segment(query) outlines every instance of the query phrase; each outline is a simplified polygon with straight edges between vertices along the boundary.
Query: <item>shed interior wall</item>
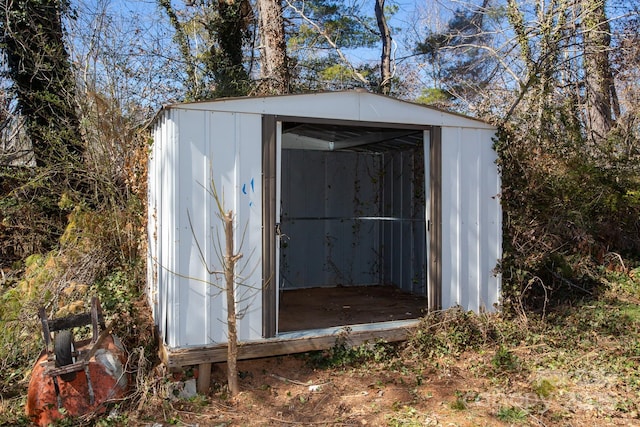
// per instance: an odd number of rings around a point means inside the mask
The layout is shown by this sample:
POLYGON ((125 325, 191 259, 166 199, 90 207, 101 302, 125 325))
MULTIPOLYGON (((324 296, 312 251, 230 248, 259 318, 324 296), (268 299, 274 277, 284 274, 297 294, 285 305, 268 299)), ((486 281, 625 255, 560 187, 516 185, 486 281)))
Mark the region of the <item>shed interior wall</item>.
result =
POLYGON ((280 272, 282 290, 329 286, 344 286, 391 285, 411 294, 426 295, 425 265, 426 253, 426 233, 424 203, 424 166, 421 146, 416 150, 379 153, 330 152, 307 150, 283 150, 282 159, 281 241, 280 272))

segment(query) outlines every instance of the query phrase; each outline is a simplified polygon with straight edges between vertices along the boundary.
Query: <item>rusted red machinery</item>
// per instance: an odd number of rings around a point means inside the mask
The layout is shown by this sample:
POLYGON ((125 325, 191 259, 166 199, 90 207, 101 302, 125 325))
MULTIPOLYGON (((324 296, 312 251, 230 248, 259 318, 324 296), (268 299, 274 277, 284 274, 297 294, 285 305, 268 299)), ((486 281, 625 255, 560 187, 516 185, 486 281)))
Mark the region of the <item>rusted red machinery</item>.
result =
POLYGON ((35 424, 45 426, 64 416, 80 416, 95 411, 104 411, 106 402, 122 398, 126 393, 128 385, 128 378, 125 367, 127 360, 126 353, 118 338, 111 334, 110 328, 106 327, 99 300, 93 296, 90 312, 54 319, 48 319, 44 307, 38 311, 42 325, 45 347, 33 369, 29 386, 26 408, 26 412, 35 424), (92 338, 74 342, 73 329, 81 327, 91 325, 92 338))

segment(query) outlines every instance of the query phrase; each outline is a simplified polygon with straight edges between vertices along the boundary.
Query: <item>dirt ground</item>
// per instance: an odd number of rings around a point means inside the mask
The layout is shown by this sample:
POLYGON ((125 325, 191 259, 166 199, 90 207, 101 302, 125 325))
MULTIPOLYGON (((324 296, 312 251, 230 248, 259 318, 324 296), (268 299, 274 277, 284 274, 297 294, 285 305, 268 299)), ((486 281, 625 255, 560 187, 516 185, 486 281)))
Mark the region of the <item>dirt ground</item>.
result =
POLYGON ((638 396, 634 396, 612 375, 595 371, 571 376, 550 370, 490 377, 482 371, 493 355, 473 353, 461 358, 454 364, 445 364, 428 369, 406 366, 391 369, 388 364, 371 363, 355 368, 324 369, 314 368, 308 356, 286 356, 239 362, 241 392, 234 400, 228 397, 222 384, 226 383, 225 364, 217 365, 212 374, 211 391, 208 396, 164 401, 162 414, 157 409, 157 403, 149 402, 149 412, 138 419, 139 424, 157 427, 169 425, 196 426, 494 426, 519 425, 552 426, 640 426, 638 413, 620 408, 620 402, 635 402, 638 396), (534 384, 552 383, 546 392, 534 391, 534 384))

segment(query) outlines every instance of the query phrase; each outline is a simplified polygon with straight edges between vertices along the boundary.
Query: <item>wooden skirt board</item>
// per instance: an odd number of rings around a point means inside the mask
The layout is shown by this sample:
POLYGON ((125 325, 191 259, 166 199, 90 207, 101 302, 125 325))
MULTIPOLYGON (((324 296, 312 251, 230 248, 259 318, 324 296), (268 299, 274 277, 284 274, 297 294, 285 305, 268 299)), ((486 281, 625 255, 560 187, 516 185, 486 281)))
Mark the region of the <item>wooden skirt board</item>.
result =
POLYGON ((346 287, 320 287, 304 289, 282 291, 280 295, 279 316, 279 332, 287 332, 350 325, 382 322, 398 320, 415 319, 423 316, 427 309, 427 296, 418 296, 406 293, 392 286, 348 286, 346 287))

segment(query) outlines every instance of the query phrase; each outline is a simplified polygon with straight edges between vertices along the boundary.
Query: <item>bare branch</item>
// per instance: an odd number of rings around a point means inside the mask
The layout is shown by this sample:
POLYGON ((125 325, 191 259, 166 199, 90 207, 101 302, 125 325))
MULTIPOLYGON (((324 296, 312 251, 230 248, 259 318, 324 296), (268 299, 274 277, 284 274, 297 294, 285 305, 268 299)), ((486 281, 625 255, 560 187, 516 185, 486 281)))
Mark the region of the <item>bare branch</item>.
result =
POLYGON ((314 28, 326 41, 334 50, 338 55, 342 61, 351 71, 358 81, 365 84, 369 84, 369 82, 353 65, 346 57, 335 41, 330 36, 327 32, 305 14, 303 10, 299 9, 288 0, 286 0, 287 5, 306 22, 314 28))

